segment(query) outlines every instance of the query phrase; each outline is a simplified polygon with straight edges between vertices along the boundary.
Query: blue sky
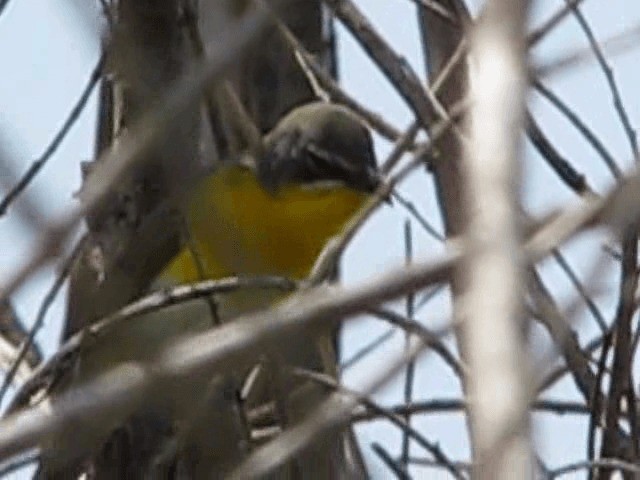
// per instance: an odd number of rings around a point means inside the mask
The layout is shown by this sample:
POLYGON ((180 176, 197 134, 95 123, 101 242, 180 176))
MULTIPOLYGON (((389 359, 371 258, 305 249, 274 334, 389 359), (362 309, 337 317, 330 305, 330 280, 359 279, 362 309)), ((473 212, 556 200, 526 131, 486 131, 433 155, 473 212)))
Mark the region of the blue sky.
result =
MULTIPOLYGON (((98 11, 85 1, 11 0, 0 19, 0 63, 4 68, 0 80, 0 140, 10 155, 2 158, 0 188, 4 188, 38 156, 59 128, 88 79, 99 54, 98 11)), ((592 129, 598 133, 623 168, 631 167, 631 153, 600 70, 589 64, 551 77, 545 82, 580 114, 592 129)), ((68 208, 80 183, 79 163, 92 157, 95 108, 95 96, 60 148, 25 195, 40 206, 43 216, 55 215, 68 208)), ((345 258, 345 284, 373 277, 386 267, 403 262, 403 226, 408 216, 401 207, 385 207, 359 235, 345 258)), ((338 29, 341 80, 347 91, 402 129, 412 121, 407 108, 346 31, 338 29)), ((613 184, 612 179, 600 160, 566 121, 535 93, 530 94, 530 106, 546 133, 602 193, 613 184)), ((361 0, 357 2, 392 45, 406 57, 420 75, 424 76, 413 6, 409 0, 361 0)), ((544 459, 554 466, 584 457, 584 418, 534 416, 534 428, 537 445, 544 459)), ((527 144, 524 153, 523 203, 530 212, 540 214, 558 206, 577 201, 527 144)), ((621 0, 585 0, 583 10, 600 40, 640 22, 640 3, 621 0)), ((0 220, 0 272, 10 271, 27 256, 33 237, 33 227, 21 220, 15 209, 0 220)), ((461 415, 438 415, 416 418, 416 424, 452 457, 463 459, 468 455, 461 415)), ((634 126, 640 119, 640 102, 636 91, 640 82, 640 50, 609 59, 634 126)), ((418 367, 417 399, 453 397, 460 394, 458 382, 438 360, 429 359, 418 367)), ((586 45, 586 37, 571 17, 533 51, 535 61, 544 61, 568 50, 586 45)), ((440 226, 431 178, 420 172, 399 187, 435 226, 440 226)), ((53 267, 34 276, 16 295, 15 303, 21 318, 30 323, 51 280, 53 267)), ((574 268, 584 274, 594 261, 592 251, 608 238, 603 231, 572 240, 563 250, 574 268)), ((354 386, 404 344, 402 334, 398 334, 380 350, 347 373, 347 381, 354 386)), ((387 329, 386 324, 361 318, 348 330, 343 343, 347 355, 387 329)), ((382 421, 358 429, 364 445, 379 440, 396 453, 401 435, 382 421)), ((553 262, 543 262, 543 276, 559 294, 559 305, 569 304, 575 291, 553 262)), ((58 301, 47 316, 47 325, 38 338, 48 353, 55 347, 64 310, 63 301, 58 301)), ((446 298, 439 298, 418 313, 418 318, 430 326, 441 324, 448 311, 446 298)), ((443 250, 441 246, 413 224, 417 257, 428 258, 443 250)), ((531 23, 535 25, 564 3, 560 0, 535 2, 531 23)), ((387 404, 401 399, 401 384, 396 382, 376 397, 387 404)), ((559 397, 576 396, 571 380, 564 380, 549 395, 559 397)), ((579 324, 581 340, 590 339, 597 329, 587 317, 579 324)), ((608 269, 599 277, 602 284, 610 290, 617 280, 615 269, 608 269)), ((614 298, 605 296, 598 301, 609 319, 613 316, 614 298)), ((378 139, 375 146, 381 160, 389 152, 389 145, 378 139)), ((384 472, 374 458, 372 464, 373 472, 384 472)), ((536 333, 540 345, 545 345, 543 335, 536 333)))

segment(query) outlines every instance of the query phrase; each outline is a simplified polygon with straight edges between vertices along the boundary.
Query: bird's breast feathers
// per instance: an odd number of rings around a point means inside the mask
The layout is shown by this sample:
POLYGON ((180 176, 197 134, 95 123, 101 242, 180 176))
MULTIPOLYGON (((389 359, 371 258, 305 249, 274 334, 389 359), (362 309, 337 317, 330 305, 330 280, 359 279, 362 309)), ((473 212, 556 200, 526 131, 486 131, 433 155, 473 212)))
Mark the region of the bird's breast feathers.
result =
POLYGON ((219 278, 231 275, 252 275, 271 274, 300 279, 308 275, 317 257, 328 240, 339 232, 367 198, 367 194, 349 188, 333 181, 315 185, 285 185, 272 194, 262 187, 251 170, 240 166, 223 167, 202 182, 189 210, 188 220, 192 249, 184 249, 165 271, 165 275, 179 282, 190 282, 205 278, 219 278))

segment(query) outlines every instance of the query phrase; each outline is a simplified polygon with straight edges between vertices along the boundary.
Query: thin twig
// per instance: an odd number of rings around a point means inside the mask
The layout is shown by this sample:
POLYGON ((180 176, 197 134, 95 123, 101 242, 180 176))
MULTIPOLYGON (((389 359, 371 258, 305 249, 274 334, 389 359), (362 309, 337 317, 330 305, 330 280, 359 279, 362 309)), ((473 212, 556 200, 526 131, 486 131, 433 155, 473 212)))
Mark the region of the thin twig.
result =
POLYGON ((601 158, 616 181, 618 181, 622 178, 623 174, 615 159, 596 135, 574 111, 559 97, 539 80, 534 80, 533 85, 537 91, 561 112, 569 121, 583 136, 598 154, 601 158))
POLYGON ((385 175, 390 173, 395 166, 401 159, 404 153, 409 150, 410 146, 412 145, 419 130, 419 124, 414 121, 396 141, 391 152, 383 163, 380 168, 381 173, 385 175))
POLYGON ((386 332, 380 335, 369 343, 355 352, 352 356, 342 362, 340 367, 340 371, 343 372, 354 366, 357 363, 374 351, 380 346, 387 341, 396 333, 396 329, 390 327, 386 332))
POLYGON ((0 0, 0 16, 2 15, 5 9, 9 2, 9 0, 0 0))
MULTIPOLYGON (((585 48, 576 48, 575 50, 561 54, 556 58, 533 66, 534 77, 539 78, 548 77, 564 70, 570 67, 576 67, 581 64, 593 62, 593 51, 590 46, 585 48)), ((608 50, 610 55, 620 55, 632 50, 637 49, 640 38, 640 24, 637 24, 621 32, 614 34, 602 41, 600 45, 603 50, 608 50)))
MULTIPOLYGON (((404 382, 404 402, 408 404, 412 403, 416 367, 415 362, 411 361, 407 365, 404 382)), ((408 266, 413 260, 413 241, 410 221, 406 219, 404 226, 405 261, 408 266)), ((406 299, 406 306, 405 313, 407 318, 410 322, 414 322, 415 302, 415 292, 408 292, 406 299)), ((401 453, 401 464, 408 469, 408 462, 410 445, 407 431, 405 430, 403 434, 401 453)), ((410 332, 406 331, 405 338, 407 349, 409 346, 410 332)), ((407 425, 411 425, 411 415, 406 415, 404 419, 407 425)))
POLYGON ((600 328, 602 333, 605 333, 608 329, 606 320, 595 302, 585 287, 580 280, 568 261, 559 249, 555 249, 552 254, 555 259, 565 273, 574 287, 585 302, 594 319, 600 328))
POLYGON ((465 478, 454 466, 452 462, 444 453, 440 447, 427 439, 407 421, 397 414, 390 411, 386 408, 379 405, 367 396, 347 388, 343 385, 339 384, 330 376, 307 370, 295 369, 294 373, 319 383, 347 396, 352 397, 361 405, 369 411, 373 412, 388 420, 402 430, 404 434, 410 437, 434 456, 434 458, 443 464, 455 478, 465 478))
POLYGON ((360 116, 375 130, 384 137, 392 141, 397 141, 400 137, 400 132, 392 125, 387 122, 384 117, 374 112, 359 102, 343 90, 341 86, 320 66, 313 56, 282 21, 269 9, 272 20, 285 41, 293 51, 303 71, 313 86, 321 88, 333 102, 345 105, 360 116))
POLYGON ((582 195, 593 190, 588 185, 585 175, 577 171, 569 161, 562 155, 548 138, 532 115, 527 111, 527 132, 529 139, 544 159, 566 185, 579 195, 582 195))
POLYGON ((67 238, 85 215, 97 207, 111 190, 111 186, 121 180, 137 162, 141 161, 147 148, 163 135, 183 110, 199 100, 202 91, 209 87, 227 68, 231 66, 255 39, 266 23, 264 15, 259 9, 244 16, 224 33, 213 40, 217 48, 212 49, 208 61, 196 67, 175 84, 155 106, 134 125, 120 136, 120 141, 111 146, 96 162, 96 167, 84 182, 81 203, 63 214, 49 224, 36 241, 35 246, 26 256, 26 261, 21 262, 15 270, 7 275, 0 286, 0 300, 7 298, 19 286, 39 267, 59 254, 63 247, 67 238), (218 48, 223 44, 226 48, 218 48))
MULTIPOLYGON (((210 130, 217 153, 219 161, 224 161, 231 156, 231 151, 229 139, 226 136, 227 131, 222 124, 221 112, 216 101, 215 88, 210 88, 206 90, 203 101, 210 130)), ((182 1, 182 11, 184 26, 188 38, 196 58, 202 61, 206 58, 206 53, 204 43, 198 25, 198 15, 193 3, 189 0, 182 1)))
POLYGON ((392 458, 390 454, 378 443, 375 442, 370 445, 375 454, 376 453, 387 467, 394 473, 395 477, 401 480, 411 480, 411 478, 407 471, 406 465, 399 462, 392 458))
POLYGON ((625 471, 636 474, 640 474, 640 467, 636 464, 615 458, 599 458, 601 459, 588 460, 577 462, 554 469, 549 472, 552 479, 562 476, 575 473, 577 471, 587 469, 593 471, 603 467, 625 471))
MULTIPOLYGON (((631 324, 635 311, 634 297, 638 284, 637 263, 638 245, 636 228, 629 228, 624 236, 622 246, 623 257, 620 282, 619 301, 614 322, 615 328, 614 357, 605 413, 605 423, 601 451, 601 458, 612 458, 618 455, 620 438, 618 434, 621 409, 623 397, 628 401, 635 397, 632 393, 634 386, 630 382, 632 365, 631 350, 631 324)), ((638 438, 631 435, 632 450, 637 456, 637 446, 638 438)), ((610 474, 605 472, 605 478, 610 474)))
MULTIPOLYGON (((538 393, 542 393, 550 388, 565 375, 572 370, 565 363, 549 372, 539 386, 538 393)), ((588 356, 602 345, 604 341, 604 336, 600 335, 586 344, 586 346, 582 349, 585 355, 588 356)))
POLYGON ((440 242, 446 241, 444 235, 437 231, 435 227, 431 225, 427 219, 421 214, 413 203, 405 198, 395 189, 392 193, 392 197, 405 208, 428 234, 440 242))
MULTIPOLYGON (((205 267, 203 257, 198 245, 194 240, 188 224, 185 219, 183 223, 183 228, 186 238, 186 243, 185 245, 196 268, 198 278, 197 279, 201 281, 207 279, 205 272, 205 267)), ((213 326, 221 324, 221 321, 219 313, 219 306, 216 298, 212 296, 209 296, 205 298, 213 326)))
POLYGON ((351 33, 390 81, 424 128, 428 128, 436 119, 447 120, 452 123, 446 110, 437 99, 433 91, 426 87, 405 59, 392 49, 386 41, 376 30, 354 3, 350 0, 324 0, 324 2, 351 33))
POLYGON ((67 278, 74 263, 85 246, 86 237, 83 237, 76 245, 69 256, 63 264, 51 287, 43 299, 35 319, 30 328, 27 336, 24 340, 14 361, 11 367, 4 377, 0 389, 0 405, 14 380, 22 361, 25 359, 33 344, 36 336, 42 327, 48 311, 67 278))
POLYGON ((591 48, 605 76, 606 81, 612 94, 615 110, 618 115, 624 130, 628 138, 633 156, 636 161, 640 161, 638 147, 637 135, 632 125, 628 114, 624 106, 620 92, 614 76, 613 70, 608 63, 603 51, 596 38, 594 33, 585 17, 582 13, 578 4, 565 0, 566 4, 571 6, 574 15, 588 39, 591 48))
MULTIPOLYGON (((105 58, 104 53, 98 61, 91 74, 89 80, 75 104, 59 130, 39 158, 34 161, 19 181, 6 195, 0 202, 0 217, 6 214, 7 210, 10 205, 27 187, 55 153, 72 127, 78 119, 85 107, 94 89, 102 74, 105 58)), ((1 15, 2 6, 0 6, 0 13, 1 15)))
MULTIPOLYGON (((596 372, 595 387, 589 401, 591 408, 589 419, 587 439, 587 458, 592 461, 595 460, 596 453, 595 450, 597 429, 601 426, 601 419, 606 408, 607 397, 598 394, 603 390, 603 381, 605 376, 607 357, 612 344, 613 334, 613 330, 603 336, 603 344, 596 372)), ((596 471, 589 471, 589 479, 591 480, 596 471)))
MULTIPOLYGON (((440 463, 432 459, 426 458, 414 457, 409 458, 409 463, 415 465, 432 467, 441 469, 444 468, 440 463)), ((469 472, 472 470, 472 466, 469 462, 455 461, 454 464, 458 469, 462 471, 469 472)))
MULTIPOLYGON (((10 369, 15 359, 16 354, 28 335, 28 330, 9 301, 0 302, 0 338, 10 351, 6 353, 6 358, 2 359, 4 365, 0 365, 0 369, 6 371, 10 369)), ((26 357, 27 370, 35 368, 43 360, 43 353, 37 345, 32 345, 26 357)))
POLYGON ((591 400, 595 387, 596 379, 581 348, 576 335, 558 308, 553 298, 535 268, 529 268, 529 291, 532 301, 542 323, 555 343, 571 373, 578 389, 584 398, 592 406, 591 400))
POLYGON ((99 0, 100 5, 104 16, 107 21, 108 24, 110 29, 112 29, 114 24, 114 18, 112 5, 110 4, 108 0, 99 0))
POLYGON ((574 5, 579 5, 584 0, 571 0, 561 7, 544 22, 540 26, 529 33, 527 38, 529 47, 533 47, 540 41, 545 38, 547 34, 553 30, 556 26, 570 14, 574 5))
POLYGON ((191 284, 180 285, 150 293, 110 315, 80 331, 64 343, 47 363, 40 366, 29 381, 24 384, 14 399, 8 411, 27 404, 32 396, 39 391, 42 384, 46 385, 51 382, 44 381, 49 375, 60 375, 60 366, 64 364, 67 358, 74 356, 86 341, 91 341, 112 331, 122 322, 131 321, 134 317, 150 313, 174 305, 197 299, 210 297, 215 294, 224 294, 248 288, 287 291, 293 291, 297 286, 295 282, 282 277, 264 276, 266 277, 233 277, 216 280, 207 280, 191 284))
POLYGON ((447 366, 449 366, 456 376, 460 379, 464 378, 468 373, 467 367, 459 361, 456 357, 443 342, 439 339, 437 335, 426 327, 415 321, 384 307, 372 308, 367 310, 369 314, 386 321, 408 333, 419 336, 424 343, 441 357, 447 366))
MULTIPOLYGON (((263 147, 260 132, 257 126, 245 109, 228 80, 223 80, 219 85, 209 88, 205 95, 204 102, 211 130, 221 162, 227 161, 230 156, 240 153, 233 149, 235 148, 241 151, 248 150, 257 159, 262 153, 263 147), (223 125, 226 119, 228 125, 223 125)), ((197 14, 191 2, 185 1, 183 7, 184 21, 186 30, 193 49, 198 59, 202 62, 206 57, 207 52, 199 29, 197 14)))
POLYGON ((423 295, 418 301, 416 307, 417 311, 421 309, 439 293, 447 287, 444 285, 436 285, 423 294, 423 295))
MULTIPOLYGON (((387 411, 399 415, 424 415, 444 413, 465 413, 468 405, 466 401, 462 399, 432 399, 434 400, 417 401, 410 404, 402 404, 386 408, 387 411)), ((575 415, 590 415, 591 409, 582 402, 577 402, 557 400, 535 400, 530 407, 531 410, 535 411, 560 415, 574 414, 575 415)), ((356 410, 353 415, 354 421, 359 422, 376 420, 381 417, 376 411, 366 410, 356 410)))
POLYGON ((418 6, 429 10, 433 12, 445 20, 450 22, 453 25, 460 25, 460 20, 454 13, 450 11, 439 2, 434 0, 409 0, 418 6))

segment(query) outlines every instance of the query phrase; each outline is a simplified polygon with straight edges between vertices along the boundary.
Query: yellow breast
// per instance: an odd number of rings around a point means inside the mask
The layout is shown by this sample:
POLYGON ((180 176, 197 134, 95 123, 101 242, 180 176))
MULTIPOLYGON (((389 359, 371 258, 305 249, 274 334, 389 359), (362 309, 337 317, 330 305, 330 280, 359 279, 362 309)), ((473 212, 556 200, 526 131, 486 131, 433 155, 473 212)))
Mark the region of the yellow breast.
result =
MULTIPOLYGON (((337 185, 315 187, 285 186, 273 195, 263 189, 250 169, 238 166, 223 168, 205 180, 194 196, 189 211, 188 220, 192 241, 195 245, 204 271, 204 278, 219 278, 231 275, 273 274, 299 279, 307 276, 326 242, 340 231, 344 225, 365 201, 368 194, 337 185)), ((201 279, 192 255, 188 249, 184 249, 164 272, 164 277, 179 282, 189 282, 201 279)))

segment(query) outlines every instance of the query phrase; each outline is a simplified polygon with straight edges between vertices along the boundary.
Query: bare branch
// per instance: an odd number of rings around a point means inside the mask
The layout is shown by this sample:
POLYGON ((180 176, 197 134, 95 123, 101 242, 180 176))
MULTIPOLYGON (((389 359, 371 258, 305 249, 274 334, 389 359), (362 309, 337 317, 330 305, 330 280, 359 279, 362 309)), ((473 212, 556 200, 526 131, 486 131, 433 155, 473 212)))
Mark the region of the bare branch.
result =
POLYGON ((446 109, 441 105, 431 91, 422 85, 417 75, 404 58, 397 54, 377 32, 362 13, 351 0, 323 0, 360 43, 367 53, 389 79, 420 122, 427 129, 438 116, 442 119, 447 119, 446 109))
POLYGON ((386 321, 399 328, 403 329, 406 333, 410 333, 419 337, 423 343, 439 355, 448 367, 449 366, 455 375, 460 379, 464 378, 469 374, 468 369, 463 363, 462 364, 443 342, 439 339, 437 335, 416 321, 398 314, 387 308, 380 307, 371 309, 367 312, 372 315, 386 321))
MULTIPOLYGON (((621 273, 619 301, 614 323, 615 327, 614 358, 605 414, 605 424, 600 457, 611 458, 619 456, 620 447, 619 424, 623 398, 628 402, 635 402, 634 387, 631 381, 632 369, 631 344, 631 324, 635 311, 634 296, 638 286, 637 258, 638 252, 638 245, 636 228, 629 228, 624 236, 622 244, 623 257, 621 273)), ((633 455, 632 460, 637 462, 638 454, 638 432, 634 431, 630 436, 633 455)), ((611 470, 604 469, 603 474, 607 479, 611 474, 611 470)))
POLYGON ((470 144, 466 153, 465 198, 466 202, 468 255, 463 258, 462 271, 466 279, 467 290, 459 301, 470 372, 467 378, 472 438, 477 479, 507 478, 527 478, 533 469, 529 432, 528 405, 528 386, 529 370, 522 333, 523 269, 524 259, 520 244, 518 204, 520 139, 525 113, 525 93, 527 82, 525 59, 525 28, 527 1, 494 0, 487 3, 473 34, 470 47, 472 108, 469 116, 470 144))
MULTIPOLYGON (((349 421, 351 413, 358 403, 353 397, 346 397, 339 393, 334 393, 326 400, 302 422, 286 430, 274 440, 255 450, 228 478, 235 480, 258 477, 271 471, 302 448, 313 439, 325 433, 329 430, 349 421)), ((362 394, 367 396, 385 385, 413 358, 422 350, 423 346, 420 342, 413 343, 407 354, 389 361, 387 366, 370 379, 362 390, 362 394)))
POLYGON ((611 173, 615 180, 620 180, 623 174, 614 157, 608 151, 604 145, 597 136, 573 110, 539 80, 535 80, 533 83, 534 88, 545 98, 560 111, 583 136, 599 155, 611 173))
POLYGON ((536 29, 529 34, 527 39, 530 47, 534 46, 543 39, 563 20, 571 13, 573 7, 580 4, 584 0, 569 0, 561 7, 548 19, 536 29))
POLYGON ((442 463, 457 480, 465 477, 453 466, 453 463, 438 445, 428 440, 416 429, 411 426, 409 422, 390 410, 379 405, 366 395, 361 394, 344 386, 339 384, 331 377, 313 372, 304 370, 296 369, 295 374, 312 380, 320 384, 328 387, 344 395, 354 398, 361 405, 369 411, 386 419, 399 428, 409 437, 426 450, 433 455, 435 459, 442 463))
POLYGON ((393 328, 389 328, 386 332, 380 335, 369 343, 357 351, 350 357, 343 361, 340 367, 340 372, 343 372, 352 367, 364 358, 378 349, 378 347, 390 339, 397 331, 393 328))
POLYGON ((614 458, 602 458, 600 459, 577 462, 554 469, 549 472, 550 478, 553 479, 563 476, 573 474, 580 470, 595 470, 601 467, 606 467, 612 469, 616 469, 627 472, 632 473, 636 475, 640 473, 640 466, 629 462, 614 458))
MULTIPOLYGON (((101 56, 79 98, 59 130, 39 158, 35 160, 20 180, 5 196, 0 202, 0 218, 6 213, 8 208, 13 201, 22 193, 55 153, 70 130, 77 120, 84 109, 101 75, 104 64, 104 56, 101 56)), ((0 13, 1 15, 2 6, 0 6, 0 13)))
MULTIPOLYGON (((570 52, 564 53, 556 58, 533 67, 534 77, 539 78, 548 77, 565 69, 571 67, 575 67, 581 64, 588 63, 593 61, 593 52, 590 46, 586 48, 579 48, 570 52)), ((610 55, 619 55, 631 50, 637 49, 640 36, 640 25, 635 25, 619 33, 614 34, 601 42, 601 49, 608 51, 610 55)))
POLYGON ((371 446, 372 449, 395 475, 397 479, 404 480, 410 480, 411 478, 407 471, 407 467, 395 460, 391 456, 380 444, 374 442, 371 446))
POLYGON ((555 304, 551 295, 533 267, 530 271, 529 289, 534 307, 538 313, 541 321, 549 333, 557 347, 562 354, 563 358, 573 377, 575 383, 588 405, 592 406, 592 399, 602 395, 596 388, 596 376, 591 370, 588 359, 583 352, 577 339, 576 333, 572 329, 555 304))
MULTIPOLYGON (((387 412, 391 412, 398 415, 424 415, 455 412, 464 413, 468 406, 466 401, 461 399, 432 399, 434 400, 417 401, 410 404, 403 404, 386 408, 387 412)), ((591 411, 589 407, 581 402, 576 402, 556 400, 537 400, 532 403, 530 408, 535 411, 560 415, 574 414, 579 415, 589 415, 591 411)), ((380 418, 381 414, 371 410, 357 410, 353 416, 356 422, 370 421, 380 418)))
POLYGON ((585 302, 590 312, 603 333, 605 333, 608 329, 606 319, 589 293, 578 277, 576 273, 560 250, 557 249, 552 252, 554 258, 560 266, 585 302))
POLYGON ((566 158, 564 158, 544 133, 533 116, 529 112, 527 115, 527 131, 529 138, 534 146, 555 172, 566 185, 580 195, 593 190, 588 186, 585 176, 577 171, 566 158))
POLYGON ((590 46, 605 77, 613 98, 615 110, 619 117, 630 144, 633 156, 636 161, 640 160, 639 155, 637 135, 632 125, 628 114, 624 106, 618 86, 615 80, 613 71, 606 59, 604 53, 595 36, 586 18, 582 13, 577 3, 569 0, 565 0, 566 4, 571 7, 575 17, 588 39, 590 46))
POLYGON ((120 141, 102 155, 97 167, 91 172, 84 185, 81 205, 64 214, 51 223, 40 236, 32 252, 22 264, 4 280, 0 287, 0 301, 9 295, 40 266, 59 254, 67 238, 83 217, 100 203, 110 191, 112 185, 121 180, 135 163, 140 160, 147 148, 169 127, 180 112, 199 99, 201 92, 211 84, 227 68, 238 59, 238 55, 255 39, 258 32, 265 24, 264 14, 258 10, 244 17, 223 35, 215 40, 215 45, 225 45, 226 49, 212 48, 212 54, 206 63, 197 67, 166 94, 162 101, 120 137, 120 141))
MULTIPOLYGON (((154 361, 153 376, 147 373, 127 377, 126 386, 122 387, 115 382, 107 383, 109 394, 91 397, 88 392, 86 398, 93 398, 90 406, 77 405, 80 400, 73 400, 76 405, 69 406, 68 414, 86 421, 97 414, 102 403, 104 408, 117 408, 116 413, 124 411, 124 406, 112 406, 108 404, 111 400, 122 403, 118 398, 127 392, 138 399, 127 400, 125 406, 135 407, 141 395, 152 385, 158 386, 177 378, 184 379, 205 372, 210 376, 216 372, 225 373, 230 367, 238 368, 251 362, 257 352, 269 345, 281 345, 286 335, 327 328, 326 318, 335 319, 361 312, 377 302, 382 302, 421 288, 433 282, 444 281, 449 275, 453 264, 460 256, 453 252, 437 263, 418 263, 370 283, 348 289, 331 286, 293 296, 289 301, 271 309, 244 316, 205 333, 179 340, 154 361)), ((41 440, 58 433, 65 423, 64 412, 53 420, 37 408, 30 408, 0 423, 0 459, 36 445, 41 440)), ((60 349, 55 358, 40 370, 40 376, 71 357, 82 345, 82 333, 91 337, 127 313, 125 309, 110 320, 105 320, 102 327, 91 328, 72 338, 68 344, 60 349)), ((37 386, 34 381, 31 392, 25 392, 15 403, 25 405, 37 386)), ((155 308, 158 304, 148 305, 144 302, 130 308, 142 314, 146 308, 155 308)), ((84 392, 72 393, 67 398, 85 398, 84 392)), ((388 374, 389 376, 402 367, 401 360, 388 374)), ((96 388, 105 389, 105 382, 97 382, 96 388)), ((193 293, 187 286, 184 295, 193 293)), ((411 353, 418 353, 416 348, 411 353)))
POLYGON ((21 364, 31 350, 35 341, 35 337, 44 324, 44 320, 49 309, 67 278, 72 266, 85 243, 84 238, 77 243, 69 256, 65 261, 52 286, 45 296, 35 319, 29 330, 28 334, 24 340, 11 367, 4 377, 0 391, 0 403, 2 401, 9 388, 12 384, 19 369, 21 364))
POLYGON ((322 88, 330 100, 336 103, 343 104, 358 114, 374 129, 381 135, 392 141, 397 141, 400 136, 400 132, 392 125, 387 122, 381 115, 372 111, 345 92, 339 85, 318 63, 313 56, 295 36, 283 22, 274 15, 272 18, 282 36, 290 47, 295 53, 297 58, 311 83, 316 83, 319 88, 322 88))
MULTIPOLYGON (((410 404, 413 399, 416 366, 414 361, 407 363, 407 368, 405 372, 404 399, 405 403, 410 404)), ((413 260, 413 241, 410 221, 405 219, 404 230, 405 256, 405 264, 410 264, 413 260)), ((406 429, 403 434, 401 453, 401 461, 404 468, 408 468, 408 461, 410 450, 409 436, 406 429)), ((409 292, 406 298, 406 305, 405 314, 409 322, 415 322, 414 318, 415 306, 415 292, 409 292)), ((405 336, 405 341, 406 347, 409 347, 409 342, 411 335, 410 331, 406 331, 405 336)), ((411 426, 411 417, 407 415, 404 419, 407 425, 411 426)))
MULTIPOLYGON (((10 302, 7 301, 0 303, 0 370, 8 371, 13 367, 19 354, 21 348, 29 334, 27 329, 17 314, 10 302)), ((25 356, 25 365, 14 375, 22 380, 30 375, 32 370, 42 361, 42 354, 37 345, 31 345, 25 356)))

